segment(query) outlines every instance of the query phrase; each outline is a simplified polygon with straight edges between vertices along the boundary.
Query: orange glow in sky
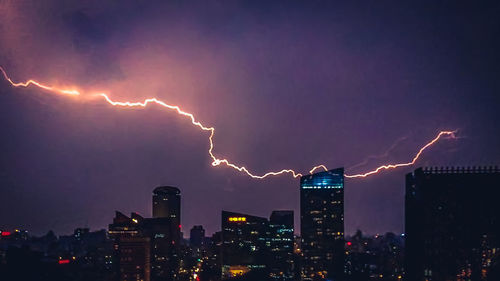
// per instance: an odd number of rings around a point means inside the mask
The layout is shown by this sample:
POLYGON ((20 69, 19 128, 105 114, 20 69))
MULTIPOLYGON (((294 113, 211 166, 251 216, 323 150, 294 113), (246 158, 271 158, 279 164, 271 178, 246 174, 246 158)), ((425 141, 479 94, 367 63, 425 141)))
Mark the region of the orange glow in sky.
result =
MULTIPOLYGON (((188 118, 193 125, 204 131, 209 132, 209 146, 208 153, 212 160, 212 166, 218 166, 222 164, 244 173, 252 178, 261 179, 271 176, 275 176, 287 173, 292 175, 295 179, 303 175, 291 169, 285 169, 278 171, 271 171, 261 175, 257 175, 249 171, 246 167, 237 165, 232 163, 226 159, 219 159, 214 154, 214 144, 213 139, 215 132, 215 128, 206 126, 196 119, 192 113, 186 112, 176 105, 170 105, 162 101, 155 98, 146 98, 143 102, 117 101, 112 100, 108 94, 104 93, 93 93, 87 95, 101 98, 110 105, 118 107, 146 107, 150 104, 156 104, 169 110, 173 110, 178 114, 188 118)), ((420 149, 410 162, 393 164, 388 164, 382 165, 368 172, 356 174, 345 174, 345 178, 364 178, 378 173, 384 170, 394 169, 400 167, 410 166, 416 163, 426 149, 431 146, 444 137, 455 138, 456 131, 440 131, 436 137, 422 147, 420 149)), ((76 96, 82 95, 79 91, 72 89, 63 89, 45 85, 36 81, 31 80, 21 83, 16 83, 10 78, 1 66, 0 70, 7 81, 14 87, 25 87, 34 86, 56 94, 76 96)), ((326 166, 322 164, 312 168, 309 173, 313 173, 318 169, 328 170, 326 166)))

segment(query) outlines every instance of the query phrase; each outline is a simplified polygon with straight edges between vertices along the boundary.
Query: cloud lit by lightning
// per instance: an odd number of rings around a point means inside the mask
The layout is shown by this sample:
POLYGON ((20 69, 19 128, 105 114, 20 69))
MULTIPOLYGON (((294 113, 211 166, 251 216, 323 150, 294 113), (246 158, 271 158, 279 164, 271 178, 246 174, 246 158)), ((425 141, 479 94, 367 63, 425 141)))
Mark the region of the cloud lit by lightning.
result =
MULTIPOLYGON (((203 131, 209 132, 209 148, 208 153, 212 160, 212 166, 218 166, 222 164, 244 173, 252 178, 261 179, 271 176, 275 176, 287 173, 292 175, 295 179, 303 175, 291 169, 285 169, 278 171, 271 171, 261 175, 257 175, 249 171, 248 168, 231 163, 229 160, 217 158, 214 154, 214 143, 213 139, 215 132, 215 128, 206 126, 196 119, 192 113, 186 112, 176 105, 170 105, 161 100, 154 98, 150 98, 146 99, 142 102, 118 101, 113 101, 107 93, 92 93, 84 96, 101 98, 109 104, 118 107, 146 107, 150 104, 156 104, 167 109, 175 111, 178 114, 188 118, 194 126, 198 127, 203 131)), ((414 165, 423 152, 442 138, 446 137, 451 138, 456 138, 456 130, 454 131, 440 131, 436 137, 422 147, 413 158, 411 162, 381 165, 373 170, 363 173, 349 175, 345 174, 345 178, 364 178, 378 173, 385 170, 414 165)), ((7 81, 14 87, 24 87, 35 86, 53 93, 62 95, 83 96, 78 90, 70 89, 63 89, 46 85, 31 79, 25 82, 15 82, 9 77, 4 69, 0 66, 0 70, 7 81)), ((321 164, 312 168, 309 172, 311 174, 320 169, 327 171, 328 169, 325 165, 321 164)), ((400 138, 396 143, 401 142, 400 138)), ((390 151, 395 145, 388 150, 390 151)))

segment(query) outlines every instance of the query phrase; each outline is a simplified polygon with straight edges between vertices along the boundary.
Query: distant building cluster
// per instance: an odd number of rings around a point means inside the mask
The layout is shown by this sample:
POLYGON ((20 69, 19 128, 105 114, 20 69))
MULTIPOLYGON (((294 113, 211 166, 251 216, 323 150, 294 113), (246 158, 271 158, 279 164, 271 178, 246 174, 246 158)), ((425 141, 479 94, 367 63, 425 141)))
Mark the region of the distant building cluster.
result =
POLYGON ((406 176, 405 215, 405 234, 364 235, 359 229, 352 237, 344 233, 344 172, 342 168, 303 176, 300 180, 300 237, 295 233, 294 212, 290 210, 276 210, 266 217, 228 211, 221 211, 221 229, 208 238, 202 225, 192 226, 189 239, 184 239, 181 230, 181 192, 177 187, 164 186, 154 189, 152 196, 152 219, 133 213, 126 215, 117 211, 107 230, 91 231, 87 228, 77 228, 72 235, 57 237, 52 231, 41 237, 34 237, 24 230, 14 229, 0 231, 0 280, 15 280, 170 281, 203 281, 240 280, 269 281, 328 280, 334 281, 381 280, 435 281, 448 280, 500 280, 500 210, 499 197, 500 169, 491 167, 472 168, 419 168, 406 176))

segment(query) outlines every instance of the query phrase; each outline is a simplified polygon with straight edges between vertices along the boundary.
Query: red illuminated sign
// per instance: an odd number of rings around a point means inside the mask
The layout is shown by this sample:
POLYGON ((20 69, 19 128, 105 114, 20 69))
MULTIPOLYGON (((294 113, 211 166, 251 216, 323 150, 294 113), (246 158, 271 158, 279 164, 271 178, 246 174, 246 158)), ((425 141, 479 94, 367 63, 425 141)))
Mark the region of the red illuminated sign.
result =
POLYGON ((11 234, 11 233, 7 231, 3 231, 1 234, 1 236, 10 236, 11 234))
POLYGON ((64 260, 59 260, 58 263, 61 264, 67 264, 71 261, 68 259, 62 259, 64 260))

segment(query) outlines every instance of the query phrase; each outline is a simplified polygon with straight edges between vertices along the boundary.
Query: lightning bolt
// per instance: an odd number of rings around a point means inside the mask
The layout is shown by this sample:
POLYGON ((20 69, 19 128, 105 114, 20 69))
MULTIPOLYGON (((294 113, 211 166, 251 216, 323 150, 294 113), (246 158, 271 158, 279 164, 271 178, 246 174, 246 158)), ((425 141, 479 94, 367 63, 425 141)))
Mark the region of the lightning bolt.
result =
POLYGON ((433 139, 421 148, 411 161, 406 163, 392 164, 384 165, 380 166, 373 170, 365 173, 349 175, 345 174, 345 177, 350 178, 363 178, 377 173, 382 170, 394 169, 394 168, 410 166, 416 163, 416 162, 420 157, 423 152, 429 147, 431 146, 444 136, 448 136, 452 138, 455 138, 455 134, 457 133, 456 129, 455 131, 442 131, 433 139))
MULTIPOLYGON (((254 179, 263 179, 270 176, 275 176, 287 173, 296 178, 304 175, 291 169, 285 169, 278 171, 273 171, 260 175, 253 174, 246 167, 237 165, 232 163, 226 159, 220 159, 215 156, 213 152, 214 148, 214 143, 213 138, 215 134, 215 128, 206 126, 197 120, 193 114, 182 110, 178 105, 170 105, 156 98, 147 98, 143 102, 117 101, 112 100, 107 93, 96 93, 89 96, 99 97, 112 106, 123 107, 146 107, 150 104, 156 104, 167 109, 175 111, 176 113, 189 119, 193 125, 199 128, 203 131, 209 132, 209 148, 208 153, 212 161, 211 165, 215 167, 223 164, 245 174, 254 179)), ((440 131, 437 136, 421 148, 411 161, 406 163, 390 164, 380 166, 375 169, 365 173, 351 175, 347 174, 343 175, 347 178, 363 178, 378 173, 383 170, 386 170, 409 166, 413 165, 420 157, 423 152, 443 137, 447 137, 455 138, 456 131, 440 131)), ((82 95, 79 91, 70 89, 63 89, 51 86, 48 86, 31 79, 25 82, 16 83, 9 77, 4 69, 0 65, 0 70, 7 81, 14 87, 22 87, 26 88, 32 85, 56 94, 65 95, 78 96, 82 95)), ((322 164, 312 168, 309 172, 310 174, 319 169, 328 170, 326 166, 322 164)))
POLYGON ((396 140, 383 154, 377 155, 370 155, 367 157, 361 162, 351 166, 347 169, 353 169, 368 164, 371 159, 381 159, 388 156, 392 150, 393 151, 399 144, 399 143, 407 139, 409 137, 404 136, 396 140))

